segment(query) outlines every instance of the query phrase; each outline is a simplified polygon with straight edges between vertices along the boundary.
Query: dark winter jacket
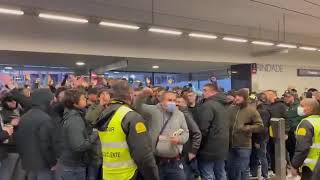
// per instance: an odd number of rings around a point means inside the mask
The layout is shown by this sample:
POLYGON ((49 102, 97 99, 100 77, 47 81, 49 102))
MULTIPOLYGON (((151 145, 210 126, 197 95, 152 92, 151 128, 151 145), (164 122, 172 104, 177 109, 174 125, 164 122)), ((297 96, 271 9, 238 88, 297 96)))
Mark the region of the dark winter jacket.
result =
POLYGON ((188 109, 189 108, 180 108, 180 111, 184 114, 189 131, 189 138, 188 142, 184 145, 183 149, 183 153, 190 153, 197 154, 201 144, 201 141, 202 137, 201 132, 191 113, 188 109))
POLYGON ((229 107, 228 113, 230 116, 230 146, 233 148, 246 148, 251 149, 252 147, 252 133, 261 133, 263 130, 263 123, 261 119, 260 115, 256 109, 250 106, 240 107, 236 105, 229 107))
POLYGON ((52 123, 52 118, 48 115, 49 110, 49 106, 51 101, 54 97, 52 93, 47 89, 39 89, 32 93, 33 100, 32 103, 32 109, 22 116, 16 135, 16 143, 18 152, 22 160, 22 165, 25 170, 32 171, 47 170, 54 166, 57 162, 56 155, 54 149, 55 144, 53 136, 55 127, 52 123))
POLYGON ((289 123, 286 112, 287 112, 288 107, 286 106, 284 102, 280 100, 276 100, 275 102, 270 104, 270 108, 271 118, 281 118, 285 119, 285 126, 286 128, 285 127, 286 135, 289 131, 289 123))
POLYGON ((257 106, 257 111, 258 111, 260 115, 264 126, 264 130, 259 133, 253 133, 253 139, 252 137, 253 143, 255 143, 260 144, 269 140, 269 130, 271 115, 270 108, 267 104, 263 103, 257 106))
POLYGON ((90 128, 86 122, 84 118, 84 113, 79 110, 75 109, 68 109, 66 108, 64 113, 63 122, 63 147, 60 158, 60 161, 63 165, 71 167, 84 167, 88 165, 90 160, 89 155, 89 151, 93 143, 97 140, 98 136, 96 132, 90 133, 90 128))
POLYGON ((215 160, 224 160, 227 158, 229 147, 229 121, 226 109, 227 101, 226 97, 223 93, 219 93, 204 100, 204 102, 197 108, 197 112, 195 114, 196 120, 198 124, 202 134, 202 139, 201 146, 198 153, 198 159, 215 160))
MULTIPOLYGON (((122 128, 127 136, 127 142, 129 149, 131 155, 135 163, 137 164, 138 170, 135 175, 131 180, 135 180, 140 179, 137 177, 144 177, 141 179, 150 180, 159 180, 159 175, 158 168, 155 161, 151 140, 147 129, 145 132, 137 132, 136 127, 136 123, 141 123, 145 124, 145 120, 143 119, 141 115, 134 111, 127 114, 122 121, 122 128)), ((114 114, 121 105, 127 105, 120 101, 112 101, 110 105, 102 112, 103 116, 101 116, 96 125, 96 128, 100 131, 105 131, 114 114)))
MULTIPOLYGON (((93 128, 98 120, 100 115, 104 109, 105 108, 97 103, 96 103, 94 104, 93 104, 89 107, 85 117, 85 119, 90 127, 91 133, 93 130, 93 128)), ((102 164, 102 149, 101 143, 99 137, 96 142, 95 141, 89 151, 90 164, 91 164, 98 167, 102 164)))

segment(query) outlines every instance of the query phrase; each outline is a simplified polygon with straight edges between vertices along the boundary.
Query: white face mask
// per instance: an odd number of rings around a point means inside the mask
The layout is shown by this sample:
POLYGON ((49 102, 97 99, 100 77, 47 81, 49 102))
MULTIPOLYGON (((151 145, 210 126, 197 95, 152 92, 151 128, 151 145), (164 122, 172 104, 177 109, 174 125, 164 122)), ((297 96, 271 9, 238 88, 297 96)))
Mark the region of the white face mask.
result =
POLYGON ((304 111, 304 108, 300 106, 297 108, 297 114, 300 116, 305 116, 306 115, 304 111))

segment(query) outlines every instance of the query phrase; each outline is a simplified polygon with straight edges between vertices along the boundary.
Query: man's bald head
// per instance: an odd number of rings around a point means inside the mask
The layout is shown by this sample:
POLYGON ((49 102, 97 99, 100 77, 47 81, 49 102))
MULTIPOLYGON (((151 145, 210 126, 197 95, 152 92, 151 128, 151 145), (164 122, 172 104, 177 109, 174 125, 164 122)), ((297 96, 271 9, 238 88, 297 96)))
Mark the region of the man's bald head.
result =
POLYGON ((317 100, 313 98, 306 98, 302 100, 300 104, 304 109, 305 114, 309 116, 312 115, 318 115, 320 112, 320 106, 317 100))

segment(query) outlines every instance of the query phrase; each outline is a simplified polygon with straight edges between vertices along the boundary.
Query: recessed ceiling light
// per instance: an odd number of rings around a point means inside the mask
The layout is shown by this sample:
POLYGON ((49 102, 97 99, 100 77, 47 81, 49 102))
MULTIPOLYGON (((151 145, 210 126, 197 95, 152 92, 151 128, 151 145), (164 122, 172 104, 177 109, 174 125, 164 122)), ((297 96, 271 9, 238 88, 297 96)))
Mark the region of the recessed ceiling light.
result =
POLYGON ((200 38, 213 39, 217 39, 218 37, 214 35, 207 34, 195 33, 190 33, 189 36, 192 37, 200 38))
POLYGON ((80 66, 84 66, 86 64, 83 62, 76 62, 76 65, 80 66))
POLYGON ((240 38, 228 37, 224 37, 223 40, 227 41, 238 42, 242 43, 249 42, 247 41, 249 40, 240 38))
POLYGON ((130 29, 137 30, 141 28, 139 26, 126 24, 116 23, 103 21, 99 23, 99 25, 111 27, 122 28, 126 29, 130 29))
POLYGON ((155 28, 149 28, 148 31, 153 32, 167 34, 176 35, 180 35, 183 33, 180 31, 171 30, 167 29, 155 28))
POLYGON ((157 65, 152 66, 153 69, 159 69, 159 66, 157 65))
POLYGON ((286 44, 277 44, 278 47, 289 48, 293 49, 298 47, 296 45, 286 44))
POLYGON ((0 13, 4 14, 19 15, 24 15, 24 12, 20 10, 12 9, 0 8, 0 13))
POLYGON ((299 48, 299 49, 304 50, 312 51, 316 51, 317 49, 318 48, 310 47, 302 46, 300 47, 299 48))
POLYGON ((257 45, 269 46, 273 46, 275 44, 271 42, 257 41, 253 41, 250 43, 257 45))
POLYGON ((52 14, 40 13, 38 16, 41 18, 50 19, 54 20, 65 21, 79 23, 88 23, 88 20, 83 18, 78 18, 66 16, 56 15, 52 14))

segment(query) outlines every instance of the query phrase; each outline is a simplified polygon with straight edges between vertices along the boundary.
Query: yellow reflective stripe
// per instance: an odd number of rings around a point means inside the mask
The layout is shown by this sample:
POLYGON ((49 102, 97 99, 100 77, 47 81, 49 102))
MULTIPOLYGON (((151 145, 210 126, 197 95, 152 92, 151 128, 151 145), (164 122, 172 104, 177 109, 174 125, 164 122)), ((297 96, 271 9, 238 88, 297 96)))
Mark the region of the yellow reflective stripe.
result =
POLYGON ((128 148, 128 144, 125 142, 101 142, 102 147, 105 148, 128 148))
POLYGON ((305 159, 304 163, 307 164, 315 164, 313 165, 317 164, 318 161, 316 160, 311 159, 307 158, 308 159, 305 159))
POLYGON ((129 161, 112 162, 103 162, 103 166, 107 168, 125 168, 136 167, 136 165, 134 161, 132 160, 127 160, 129 161))

